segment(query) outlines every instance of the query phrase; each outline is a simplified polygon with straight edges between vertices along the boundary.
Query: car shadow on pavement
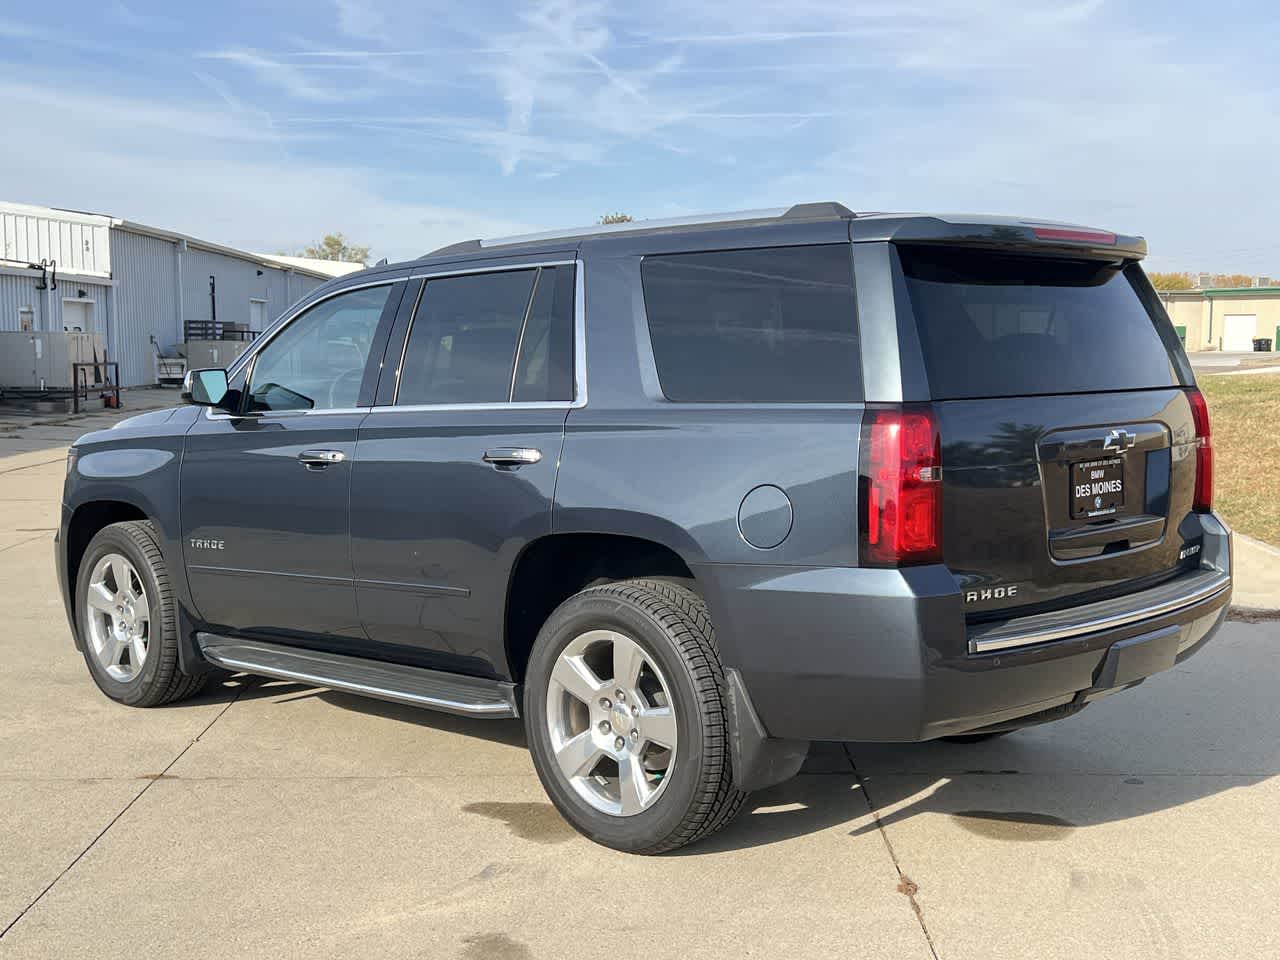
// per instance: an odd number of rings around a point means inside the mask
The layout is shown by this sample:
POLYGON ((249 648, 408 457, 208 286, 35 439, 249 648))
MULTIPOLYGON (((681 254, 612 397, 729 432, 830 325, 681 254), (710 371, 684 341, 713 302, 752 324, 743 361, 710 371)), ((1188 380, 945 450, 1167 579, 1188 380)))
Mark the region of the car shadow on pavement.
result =
MULTIPOLYGON (((1074 741, 1065 730, 1061 736, 1019 743, 1015 736, 983 748, 987 762, 973 763, 973 746, 945 743, 848 745, 849 754, 856 759, 862 751, 873 755, 874 773, 851 768, 842 772, 806 773, 749 797, 746 808, 730 826, 707 840, 675 852, 675 856, 696 856, 757 847, 831 830, 841 830, 855 838, 916 818, 931 815, 945 818, 967 832, 988 839, 1015 842, 1059 841, 1078 828, 1137 818, 1271 779, 1271 773, 1229 774, 1191 772, 1200 759, 1210 764, 1214 746, 1203 746, 1205 756, 1187 755, 1184 772, 1130 775, 1119 771, 1089 772, 1078 762, 1088 756, 1087 743, 1074 741)), ((1280 769, 1274 757, 1268 769, 1280 769)))
POLYGON ((181 706, 271 698, 282 704, 314 698, 342 709, 460 735, 523 748, 526 742, 522 721, 514 719, 484 719, 454 715, 295 682, 238 674, 209 684, 199 696, 176 705, 181 706))

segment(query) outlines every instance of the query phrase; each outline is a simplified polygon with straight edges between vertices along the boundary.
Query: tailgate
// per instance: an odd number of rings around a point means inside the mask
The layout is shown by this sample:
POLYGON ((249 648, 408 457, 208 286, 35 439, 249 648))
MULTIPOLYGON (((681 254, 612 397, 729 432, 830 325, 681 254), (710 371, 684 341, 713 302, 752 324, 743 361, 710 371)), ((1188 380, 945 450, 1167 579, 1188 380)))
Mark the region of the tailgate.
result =
POLYGON ((1196 474, 1196 432, 1187 391, 1186 363, 1175 334, 1135 263, 969 249, 906 246, 899 249, 942 443, 944 560, 961 585, 971 621, 1045 611, 1150 587, 1196 563, 1195 544, 1182 536, 1182 520, 1192 512, 1196 474))

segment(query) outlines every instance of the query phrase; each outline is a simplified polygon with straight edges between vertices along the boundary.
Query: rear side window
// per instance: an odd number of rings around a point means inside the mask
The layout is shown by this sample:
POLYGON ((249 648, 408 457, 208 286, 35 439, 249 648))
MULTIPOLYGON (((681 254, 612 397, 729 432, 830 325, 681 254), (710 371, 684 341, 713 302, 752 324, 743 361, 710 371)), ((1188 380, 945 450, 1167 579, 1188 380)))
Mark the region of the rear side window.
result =
POLYGON ((575 267, 566 265, 541 269, 537 278, 524 329, 517 348, 517 366, 512 388, 512 401, 520 402, 572 401, 573 397, 573 355, 575 267))
POLYGON ((767 248, 645 257, 641 266, 644 299, 658 375, 664 395, 674 401, 727 402, 848 402, 862 399, 859 350, 849 245, 833 245, 767 248))
POLYGON ((445 277, 428 280, 409 332, 396 401, 397 405, 430 405, 573 400, 574 269, 571 265, 445 277))
POLYGON ((901 246, 899 250, 934 399, 997 397, 1168 387, 1180 383, 1169 353, 1170 329, 1164 338, 1157 326, 1167 321, 1149 310, 1139 292, 1137 266, 1015 255, 983 251, 901 246))

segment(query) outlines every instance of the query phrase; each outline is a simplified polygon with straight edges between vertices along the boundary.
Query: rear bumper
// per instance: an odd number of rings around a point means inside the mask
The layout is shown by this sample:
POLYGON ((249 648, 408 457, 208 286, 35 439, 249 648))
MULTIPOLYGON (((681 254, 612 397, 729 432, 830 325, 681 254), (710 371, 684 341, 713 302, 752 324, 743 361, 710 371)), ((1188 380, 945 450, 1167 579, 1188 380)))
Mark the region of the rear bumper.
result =
POLYGON ((1113 601, 1078 607, 1067 613, 1021 618, 996 626, 967 630, 961 597, 954 579, 942 565, 895 570, 718 566, 694 570, 707 592, 726 665, 737 670, 763 725, 771 737, 805 740, 917 741, 991 727, 1071 704, 1079 705, 1124 688, 1189 657, 1210 639, 1225 617, 1231 594, 1231 534, 1216 516, 1205 515, 1201 569, 1156 588, 1113 601), (997 640, 984 650, 982 640, 997 640))

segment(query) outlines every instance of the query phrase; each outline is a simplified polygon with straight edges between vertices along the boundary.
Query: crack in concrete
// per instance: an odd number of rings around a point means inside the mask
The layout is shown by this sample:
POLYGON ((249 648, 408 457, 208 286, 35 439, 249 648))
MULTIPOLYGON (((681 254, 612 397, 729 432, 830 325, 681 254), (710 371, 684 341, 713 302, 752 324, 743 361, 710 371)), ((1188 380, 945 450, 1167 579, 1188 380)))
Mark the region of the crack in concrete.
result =
POLYGON ((203 738, 239 698, 246 688, 242 686, 236 693, 197 735, 185 745, 160 773, 149 779, 138 793, 120 810, 79 854, 25 907, 0 932, 1 941, 13 927, 50 892, 56 884, 74 868, 106 834, 158 780, 163 779, 167 773, 185 754, 193 745, 203 738))
POLYGON ((927 944, 933 960, 940 959, 917 897, 919 886, 903 872, 899 860, 882 822, 878 811, 867 789, 866 784, 847 745, 843 743, 842 747, 852 767, 868 810, 874 819, 876 826, 899 878, 896 890, 907 897, 927 944))

